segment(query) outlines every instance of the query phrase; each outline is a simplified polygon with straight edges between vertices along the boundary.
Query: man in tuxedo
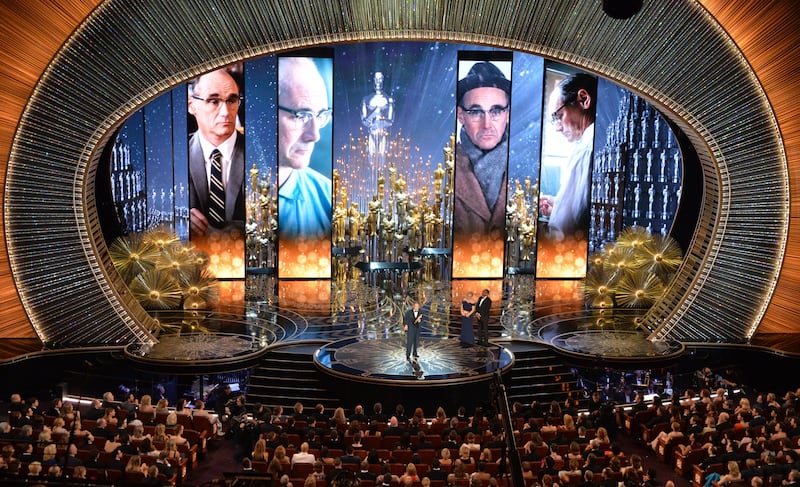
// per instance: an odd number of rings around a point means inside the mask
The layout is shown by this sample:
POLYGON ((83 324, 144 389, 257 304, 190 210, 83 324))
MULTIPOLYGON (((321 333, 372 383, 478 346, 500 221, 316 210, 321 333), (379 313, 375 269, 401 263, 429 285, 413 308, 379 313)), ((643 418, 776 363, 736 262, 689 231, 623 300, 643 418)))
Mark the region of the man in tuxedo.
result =
POLYGON ((196 119, 198 130, 189 139, 189 170, 190 228, 192 237, 204 237, 216 231, 223 231, 233 227, 243 232, 245 216, 244 177, 244 138, 236 131, 238 110, 242 100, 237 82, 224 68, 200 76, 189 83, 188 110, 196 119), (220 178, 224 197, 212 204, 212 198, 216 190, 212 179, 220 178))
POLYGON ((489 295, 489 290, 485 288, 477 302, 476 314, 479 321, 478 338, 478 342, 483 345, 488 345, 488 327, 490 312, 492 301, 489 295))
POLYGON ((403 321, 404 325, 403 328, 407 335, 406 352, 406 359, 411 361, 412 355, 414 359, 418 358, 417 350, 418 346, 420 329, 423 318, 422 312, 420 310, 420 305, 418 301, 415 301, 411 309, 410 309, 405 313, 403 321))

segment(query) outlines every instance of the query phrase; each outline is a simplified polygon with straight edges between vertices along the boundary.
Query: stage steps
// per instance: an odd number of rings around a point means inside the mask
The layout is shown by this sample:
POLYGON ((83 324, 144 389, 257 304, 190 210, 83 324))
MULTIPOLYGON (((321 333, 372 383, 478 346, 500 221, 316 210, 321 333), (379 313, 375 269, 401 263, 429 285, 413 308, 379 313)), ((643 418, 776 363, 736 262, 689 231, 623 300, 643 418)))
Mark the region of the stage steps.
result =
POLYGON ((283 347, 267 352, 260 364, 253 369, 247 391, 247 401, 250 405, 256 402, 270 406, 279 405, 283 406, 285 411, 291 409, 295 402, 301 401, 306 408, 313 409, 314 404, 321 403, 327 408, 333 409, 339 406, 342 390, 328 390, 325 384, 326 380, 330 381, 329 377, 322 374, 313 363, 313 352, 323 343, 305 343, 283 347))
MULTIPOLYGON (((307 342, 279 348, 268 352, 260 364, 252 370, 247 391, 247 400, 249 404, 259 403, 271 406, 280 405, 289 410, 295 402, 300 401, 307 408, 313 408, 314 404, 321 403, 330 411, 342 405, 346 409, 352 406, 347 397, 347 393, 339 387, 329 388, 332 379, 317 369, 313 362, 313 352, 323 343, 307 342)), ((511 342, 501 344, 512 350, 515 356, 515 364, 506 382, 509 404, 518 401, 526 405, 537 399, 543 405, 555 400, 562 403, 570 392, 582 396, 570 368, 564 364, 561 356, 544 346, 528 342, 511 342)), ((375 400, 383 399, 376 396, 375 400)))
POLYGON ((545 346, 527 342, 513 342, 503 344, 514 353, 515 359, 514 367, 507 382, 507 394, 510 405, 516 401, 526 405, 535 400, 542 404, 548 404, 554 400, 563 403, 570 393, 582 399, 582 393, 577 385, 576 379, 570 369, 564 362, 562 357, 545 346))

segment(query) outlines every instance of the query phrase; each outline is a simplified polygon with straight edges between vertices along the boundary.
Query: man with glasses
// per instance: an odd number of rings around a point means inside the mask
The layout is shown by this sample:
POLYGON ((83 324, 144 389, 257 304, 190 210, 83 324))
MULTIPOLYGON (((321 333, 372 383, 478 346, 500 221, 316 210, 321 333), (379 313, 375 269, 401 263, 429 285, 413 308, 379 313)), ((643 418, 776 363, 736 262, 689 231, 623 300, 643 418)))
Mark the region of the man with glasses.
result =
POLYGON ((189 166, 190 228, 192 237, 202 237, 219 230, 233 229, 243 232, 245 216, 244 179, 244 138, 236 131, 238 110, 242 100, 238 85, 233 77, 224 68, 196 77, 188 85, 188 111, 195 117, 198 129, 189 139, 189 166))
POLYGON ((295 239, 299 237, 310 239, 326 238, 330 235, 331 221, 331 179, 309 167, 315 144, 320 138, 320 130, 332 120, 332 110, 329 105, 327 86, 312 58, 281 57, 278 66, 278 134, 279 234, 281 238, 295 239))
POLYGON ((506 172, 508 153, 508 126, 511 83, 494 63, 482 61, 473 65, 467 75, 457 82, 457 117, 462 126, 456 152, 454 219, 454 232, 463 234, 486 233, 503 229, 505 222, 506 188, 506 172))
POLYGON ((584 73, 579 73, 567 77, 558 82, 550 96, 548 106, 551 122, 556 130, 573 146, 569 157, 561 172, 561 182, 556 196, 541 195, 540 200, 540 215, 548 218, 548 232, 543 235, 552 240, 559 241, 580 231, 587 231, 589 219, 589 205, 588 196, 590 184, 590 169, 592 158, 597 87, 597 78, 584 73))

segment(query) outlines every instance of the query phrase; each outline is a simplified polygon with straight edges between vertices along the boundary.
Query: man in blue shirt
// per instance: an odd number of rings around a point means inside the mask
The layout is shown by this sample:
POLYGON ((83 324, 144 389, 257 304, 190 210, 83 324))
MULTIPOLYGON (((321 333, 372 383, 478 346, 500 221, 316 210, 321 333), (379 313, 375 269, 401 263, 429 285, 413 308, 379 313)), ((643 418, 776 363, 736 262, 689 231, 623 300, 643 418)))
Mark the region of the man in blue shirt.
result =
POLYGON ((332 117, 332 110, 329 106, 326 84, 312 59, 299 57, 281 57, 278 66, 278 136, 279 234, 281 238, 294 239, 300 237, 308 239, 326 238, 330 235, 331 221, 331 182, 328 177, 308 167, 315 144, 320 138, 320 129, 327 125, 332 117))

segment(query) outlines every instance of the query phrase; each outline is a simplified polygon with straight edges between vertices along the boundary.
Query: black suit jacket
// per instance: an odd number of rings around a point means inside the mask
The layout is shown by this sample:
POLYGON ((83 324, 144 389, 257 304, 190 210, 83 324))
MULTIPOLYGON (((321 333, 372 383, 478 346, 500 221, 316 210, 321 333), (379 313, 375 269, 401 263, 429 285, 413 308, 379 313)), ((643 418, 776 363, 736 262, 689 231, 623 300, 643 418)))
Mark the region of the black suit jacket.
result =
POLYGON ((410 330, 412 326, 418 329, 421 325, 424 319, 422 313, 422 308, 418 312, 418 320, 415 320, 414 313, 413 309, 407 310, 404 316, 404 325, 408 326, 410 330))
POLYGON ((488 324, 492 300, 488 296, 482 300, 479 296, 477 304, 477 311, 480 315, 480 322, 483 324, 488 324))
MULTIPOLYGON (((244 164, 244 137, 238 133, 232 157, 228 183, 225 190, 225 207, 226 213, 224 222, 239 222, 242 226, 246 218, 244 178, 245 169, 244 164)), ((198 208, 208 219, 208 210, 209 186, 205 166, 205 160, 200 142, 198 133, 194 132, 189 141, 189 194, 190 208, 198 208)))

